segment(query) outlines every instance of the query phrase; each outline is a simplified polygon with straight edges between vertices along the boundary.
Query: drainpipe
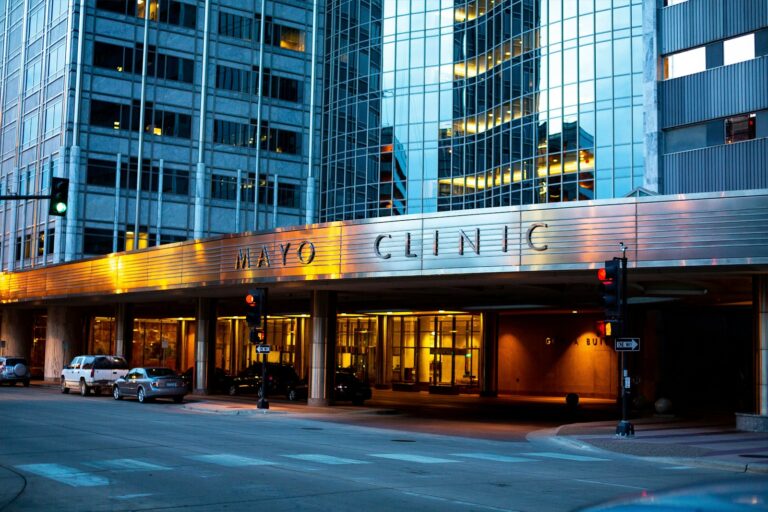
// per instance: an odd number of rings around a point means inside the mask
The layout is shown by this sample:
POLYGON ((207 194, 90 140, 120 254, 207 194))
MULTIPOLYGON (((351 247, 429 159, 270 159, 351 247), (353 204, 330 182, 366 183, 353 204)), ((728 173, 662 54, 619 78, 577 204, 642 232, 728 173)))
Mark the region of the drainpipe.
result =
POLYGON ((253 230, 257 232, 259 223, 259 195, 260 173, 260 156, 261 134, 263 84, 263 56, 265 44, 265 19, 266 15, 265 8, 265 0, 261 0, 260 33, 260 43, 258 82, 257 116, 256 139, 256 156, 254 194, 254 215, 253 230))
POLYGON ((137 175, 135 195, 134 233, 133 242, 133 250, 138 250, 139 246, 141 186, 143 167, 143 152, 145 125, 146 81, 148 53, 148 33, 150 13, 150 6, 148 1, 145 8, 143 43, 142 69, 139 122, 139 133, 137 159, 137 175))
POLYGON ((70 199, 66 220, 61 222, 65 225, 65 238, 64 261, 73 261, 76 251, 76 225, 78 214, 80 171, 80 158, 79 135, 82 88, 83 58, 83 51, 85 36, 85 30, 86 0, 80 0, 79 8, 77 65, 76 69, 72 144, 70 148, 69 171, 69 195, 70 199))
POLYGON ((196 168, 195 185, 194 233, 194 239, 201 239, 204 235, 204 225, 206 172, 204 160, 204 141, 206 114, 207 87, 208 77, 208 58, 209 36, 210 14, 210 0, 205 0, 205 7, 203 45, 201 89, 198 138, 198 160, 196 168))
POLYGON ((307 191, 306 196, 305 219, 305 224, 310 224, 316 221, 315 200, 317 179, 314 175, 314 141, 315 135, 314 130, 315 108, 316 57, 317 14, 318 4, 318 0, 314 0, 313 5, 313 10, 311 52, 310 89, 310 105, 309 128, 308 157, 307 191))

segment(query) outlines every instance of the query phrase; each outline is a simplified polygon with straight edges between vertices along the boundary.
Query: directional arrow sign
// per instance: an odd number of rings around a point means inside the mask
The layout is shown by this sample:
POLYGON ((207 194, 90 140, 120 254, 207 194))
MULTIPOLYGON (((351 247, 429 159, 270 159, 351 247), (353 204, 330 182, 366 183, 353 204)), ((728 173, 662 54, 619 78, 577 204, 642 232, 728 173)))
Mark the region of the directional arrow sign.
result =
POLYGON ((615 351, 640 351, 640 338, 615 338, 615 351))
POLYGON ((270 346, 268 345, 257 345, 256 349, 257 351, 257 353, 269 353, 270 351, 270 346))

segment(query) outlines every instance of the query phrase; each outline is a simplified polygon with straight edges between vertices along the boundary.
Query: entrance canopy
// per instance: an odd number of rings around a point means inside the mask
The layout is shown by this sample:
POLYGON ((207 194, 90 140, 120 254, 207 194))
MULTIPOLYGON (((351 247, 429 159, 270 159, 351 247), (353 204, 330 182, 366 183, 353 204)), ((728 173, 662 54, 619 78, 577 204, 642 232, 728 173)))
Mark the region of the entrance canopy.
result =
MULTIPOLYGON (((81 298, 159 298, 171 292, 183 296, 234 296, 251 286, 268 286, 277 301, 315 288, 397 294, 404 289, 417 293, 427 287, 494 287, 498 291, 507 285, 556 287, 565 283, 584 283, 592 293, 596 280, 594 272, 606 260, 622 254, 620 244, 624 245, 632 274, 643 294, 679 279, 678 290, 689 296, 714 288, 725 274, 732 274, 734 280, 720 285, 724 290, 739 280, 768 270, 768 191, 676 196, 662 196, 485 209, 311 225, 195 240, 0 275, 0 299, 5 303, 52 301, 81 298)), ((509 297, 481 293, 489 303, 509 301, 509 297)), ((524 301, 536 300, 536 293, 530 293, 524 301)))

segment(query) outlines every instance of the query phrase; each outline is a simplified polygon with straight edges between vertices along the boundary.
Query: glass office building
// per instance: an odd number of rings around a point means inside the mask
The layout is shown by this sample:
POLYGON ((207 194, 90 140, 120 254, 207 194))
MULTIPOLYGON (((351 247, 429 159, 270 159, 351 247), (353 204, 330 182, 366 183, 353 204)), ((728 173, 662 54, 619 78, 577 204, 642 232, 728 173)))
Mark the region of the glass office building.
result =
POLYGON ((326 11, 325 109, 321 220, 335 220, 451 210, 622 197, 643 185, 643 24, 641 0, 562 0, 474 1, 426 0, 409 2, 331 0, 326 11))
POLYGON ((311 37, 312 5, 277 0, 225 2, 198 0, 156 0, 20 1, 1 0, 0 9, 0 188, 5 195, 39 196, 49 194, 51 176, 69 178, 69 209, 65 217, 48 216, 48 199, 7 200, 0 203, 0 270, 17 270, 213 235, 299 224, 304 221, 310 138, 311 37))

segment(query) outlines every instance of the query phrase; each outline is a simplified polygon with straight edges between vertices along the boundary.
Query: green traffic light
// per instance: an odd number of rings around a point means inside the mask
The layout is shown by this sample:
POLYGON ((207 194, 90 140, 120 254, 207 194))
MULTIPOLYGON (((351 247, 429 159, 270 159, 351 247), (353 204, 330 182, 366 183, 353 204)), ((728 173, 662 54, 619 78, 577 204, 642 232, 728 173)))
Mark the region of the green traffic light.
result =
POLYGON ((64 214, 67 210, 67 205, 66 203, 58 202, 60 203, 56 203, 55 207, 56 211, 60 214, 64 214))

